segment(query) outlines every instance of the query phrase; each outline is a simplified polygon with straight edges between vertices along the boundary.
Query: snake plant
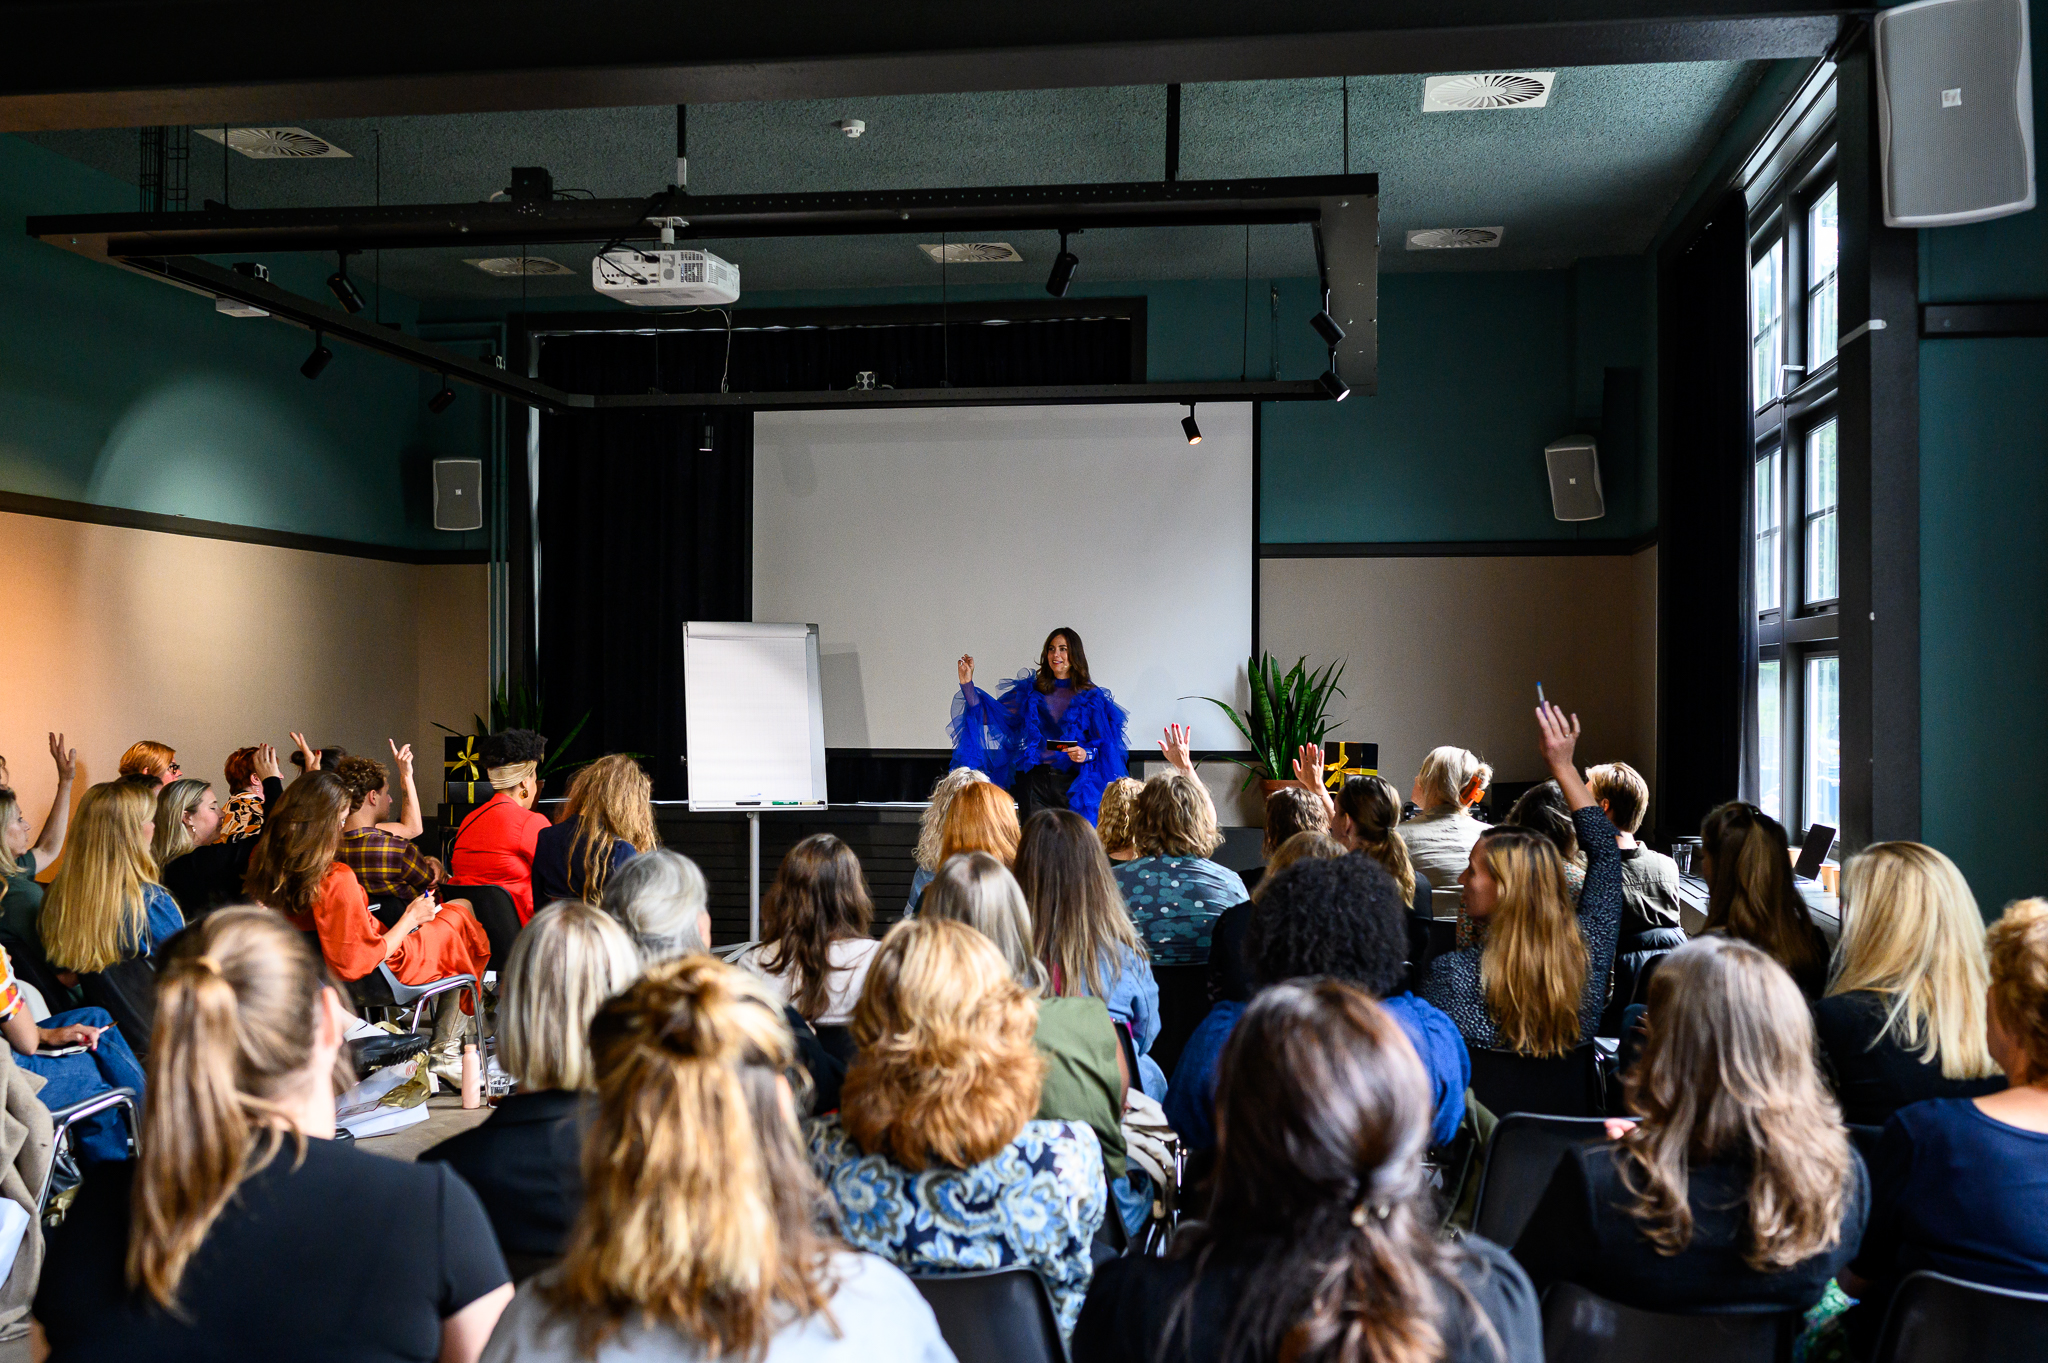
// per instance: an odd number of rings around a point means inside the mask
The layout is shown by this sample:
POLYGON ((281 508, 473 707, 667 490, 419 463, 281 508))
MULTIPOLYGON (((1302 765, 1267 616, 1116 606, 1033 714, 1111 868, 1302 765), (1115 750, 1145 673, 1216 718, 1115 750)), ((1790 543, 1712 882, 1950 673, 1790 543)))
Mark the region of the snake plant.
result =
POLYGON ((1247 662, 1250 703, 1242 712, 1227 702, 1211 697, 1199 697, 1223 710, 1252 748, 1253 759, 1238 762, 1247 769, 1246 787, 1258 780, 1286 780, 1292 778, 1292 764, 1302 744, 1322 744, 1328 731, 1338 725, 1329 719, 1331 697, 1345 695, 1338 683, 1345 667, 1341 659, 1311 673, 1303 656, 1283 675, 1270 652, 1247 662))

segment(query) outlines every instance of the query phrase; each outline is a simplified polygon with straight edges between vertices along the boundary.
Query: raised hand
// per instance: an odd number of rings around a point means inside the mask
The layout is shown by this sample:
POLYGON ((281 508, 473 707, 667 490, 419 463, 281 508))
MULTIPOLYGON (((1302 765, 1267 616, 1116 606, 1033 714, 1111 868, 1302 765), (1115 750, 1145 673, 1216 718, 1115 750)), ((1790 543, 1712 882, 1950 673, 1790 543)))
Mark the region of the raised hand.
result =
POLYGON ((62 733, 50 732, 48 736, 49 749, 57 770, 59 785, 71 783, 74 779, 76 772, 77 754, 76 749, 65 747, 65 737, 62 733))
POLYGON ((400 782, 403 783, 412 779, 415 762, 412 747, 409 743, 401 747, 392 740, 388 740, 400 782))
POLYGON ((293 730, 290 735, 303 759, 305 771, 309 773, 320 769, 320 755, 310 744, 302 733, 293 730))
POLYGON ((1580 735, 1580 723, 1576 715, 1567 716, 1559 707, 1546 702, 1536 710, 1541 736, 1541 750, 1547 764, 1555 771, 1558 767, 1572 768, 1576 743, 1580 735))
POLYGON ((276 748, 268 743, 259 744, 253 763, 253 769, 259 780, 282 779, 282 770, 276 748))
POLYGON ((1170 724, 1165 727, 1164 735, 1159 743, 1160 750, 1169 764, 1191 777, 1196 776, 1190 748, 1191 729, 1186 725, 1170 724))
POLYGON ((959 684, 964 685, 972 685, 974 674, 974 660, 972 655, 963 655, 957 660, 956 667, 959 684))
POLYGON ((1321 745, 1314 743, 1303 743, 1292 763, 1292 774, 1295 781, 1306 789, 1319 794, 1326 794, 1325 758, 1321 745))

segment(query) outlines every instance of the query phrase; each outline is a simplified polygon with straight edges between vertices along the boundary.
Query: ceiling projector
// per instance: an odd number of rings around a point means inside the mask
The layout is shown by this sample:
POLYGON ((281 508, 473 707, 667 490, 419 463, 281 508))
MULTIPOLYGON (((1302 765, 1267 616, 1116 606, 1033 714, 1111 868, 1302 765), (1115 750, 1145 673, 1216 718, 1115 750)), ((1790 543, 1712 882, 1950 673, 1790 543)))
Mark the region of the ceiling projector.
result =
POLYGON ((739 267, 705 251, 677 249, 644 250, 628 249, 602 253, 592 260, 592 279, 595 292, 624 303, 639 306, 714 306, 735 303, 741 294, 739 267))

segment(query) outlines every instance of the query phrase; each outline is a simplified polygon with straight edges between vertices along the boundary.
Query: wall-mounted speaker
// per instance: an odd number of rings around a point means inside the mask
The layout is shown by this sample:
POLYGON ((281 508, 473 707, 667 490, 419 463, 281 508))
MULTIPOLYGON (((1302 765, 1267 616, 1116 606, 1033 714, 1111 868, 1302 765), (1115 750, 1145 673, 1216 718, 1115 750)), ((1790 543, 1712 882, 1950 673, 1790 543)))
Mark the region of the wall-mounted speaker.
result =
POLYGON ((1554 514, 1559 521, 1575 522, 1603 518, 1605 512, 1596 441, 1590 436, 1568 436, 1547 445, 1544 452, 1548 470, 1554 514))
POLYGON ((2032 210, 2036 203, 2028 0, 1920 0, 1878 13, 1874 25, 1884 217, 1887 227, 1953 226, 2032 210))
POLYGON ((483 527, 483 462, 475 459, 435 459, 433 463, 433 525, 439 531, 473 531, 483 527))

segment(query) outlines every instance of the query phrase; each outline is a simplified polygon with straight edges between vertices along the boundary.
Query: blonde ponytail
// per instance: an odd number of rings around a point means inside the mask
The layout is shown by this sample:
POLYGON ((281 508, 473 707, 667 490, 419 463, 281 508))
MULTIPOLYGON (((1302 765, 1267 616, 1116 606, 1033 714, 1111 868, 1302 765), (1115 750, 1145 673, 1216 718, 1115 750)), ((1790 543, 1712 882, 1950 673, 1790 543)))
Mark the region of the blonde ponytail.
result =
POLYGON ((318 964, 299 935, 271 911, 245 907, 220 910, 177 937, 158 976, 156 1018, 126 1261, 127 1283, 175 1312, 177 1289, 186 1266, 238 1185, 271 1162, 289 1129, 303 1158, 305 1137, 285 1118, 275 1096, 299 1076, 310 1059, 321 980, 318 964))

